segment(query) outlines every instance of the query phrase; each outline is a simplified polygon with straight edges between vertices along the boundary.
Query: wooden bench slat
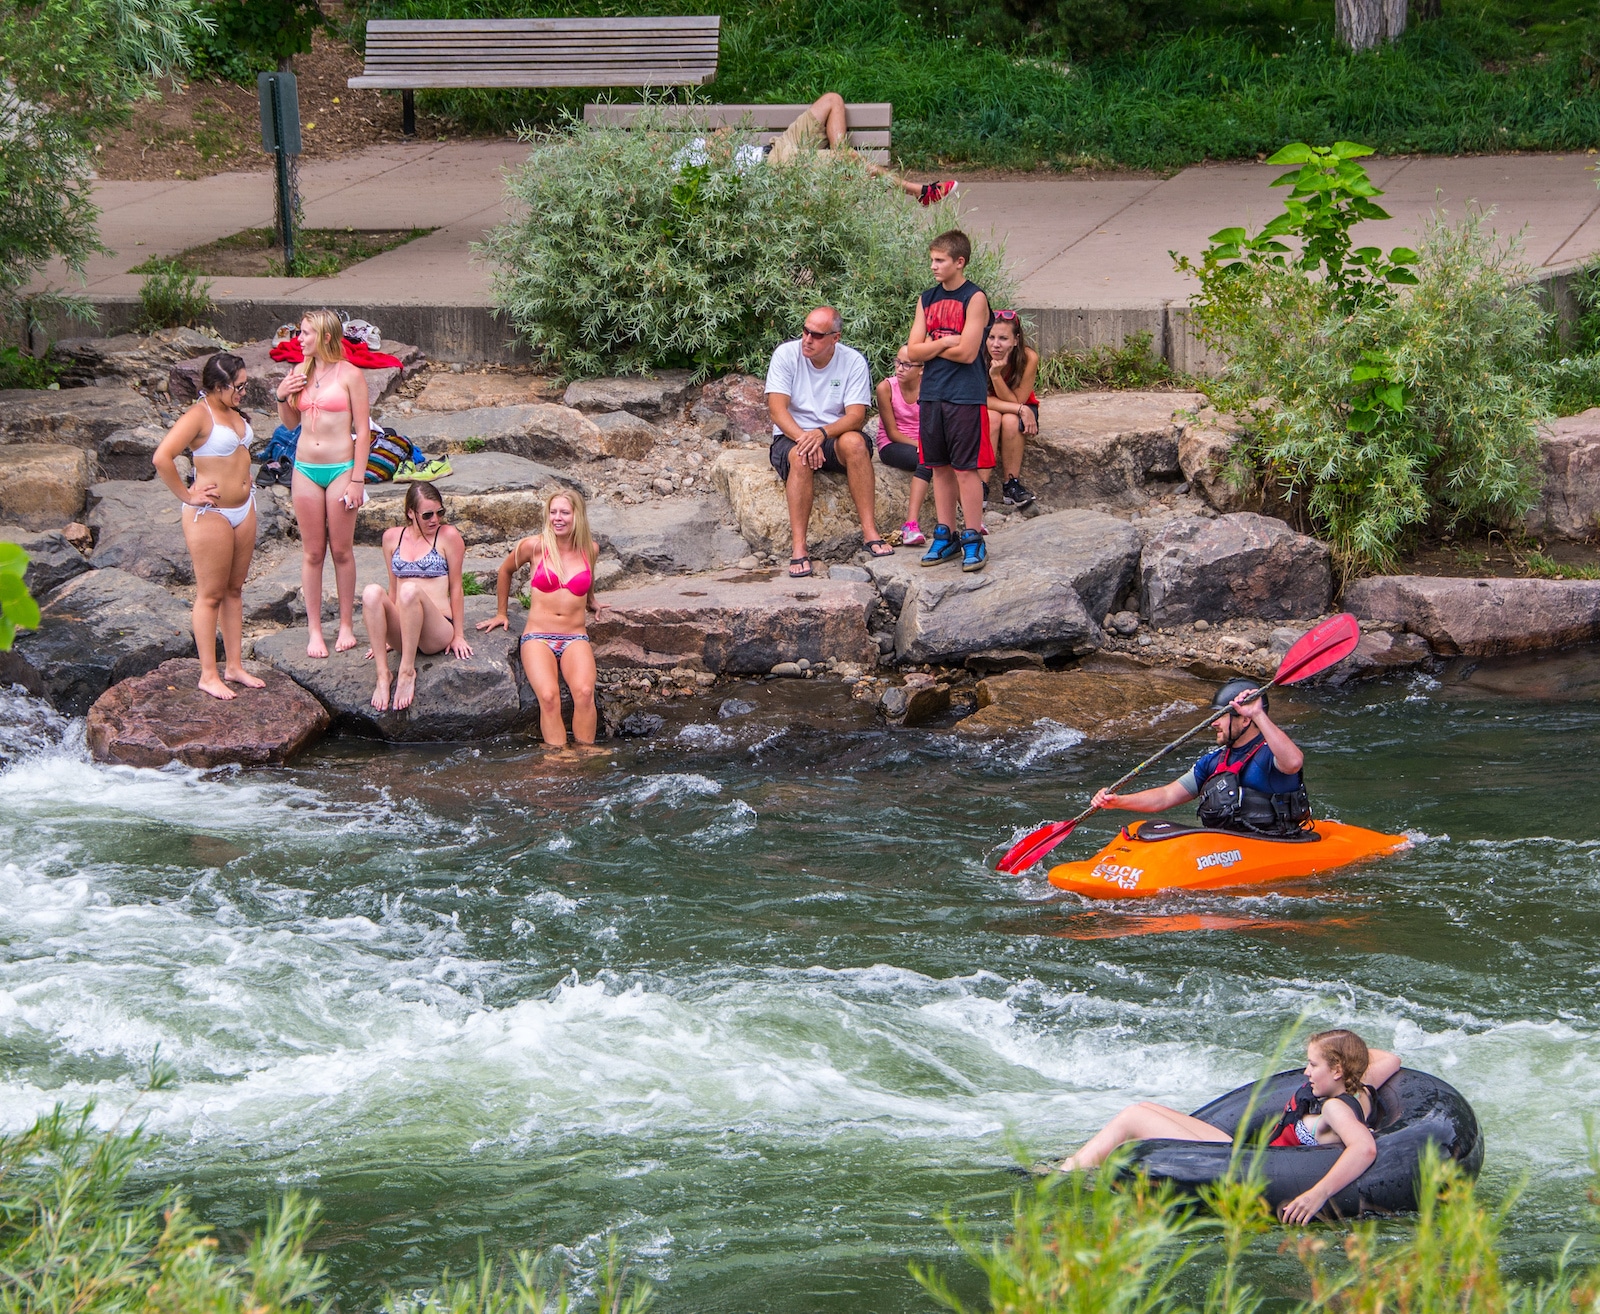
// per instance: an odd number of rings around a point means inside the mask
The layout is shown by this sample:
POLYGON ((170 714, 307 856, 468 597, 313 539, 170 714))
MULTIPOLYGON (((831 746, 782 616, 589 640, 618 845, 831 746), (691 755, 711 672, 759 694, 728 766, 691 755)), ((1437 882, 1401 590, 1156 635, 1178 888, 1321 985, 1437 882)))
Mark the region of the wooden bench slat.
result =
POLYGON ((367 31, 369 36, 393 33, 416 32, 440 34, 470 30, 501 32, 588 31, 602 34, 609 31, 627 31, 720 30, 720 15, 686 16, 587 18, 458 19, 450 20, 368 20, 367 31))
POLYGON ((698 85, 714 77, 714 70, 700 72, 691 70, 680 73, 660 69, 644 71, 626 69, 617 71, 573 70, 569 74, 545 73, 523 79, 516 75, 479 74, 455 72, 433 76, 404 74, 376 77, 357 76, 346 80, 350 89, 413 90, 461 88, 506 89, 556 87, 589 88, 604 86, 658 88, 698 85))

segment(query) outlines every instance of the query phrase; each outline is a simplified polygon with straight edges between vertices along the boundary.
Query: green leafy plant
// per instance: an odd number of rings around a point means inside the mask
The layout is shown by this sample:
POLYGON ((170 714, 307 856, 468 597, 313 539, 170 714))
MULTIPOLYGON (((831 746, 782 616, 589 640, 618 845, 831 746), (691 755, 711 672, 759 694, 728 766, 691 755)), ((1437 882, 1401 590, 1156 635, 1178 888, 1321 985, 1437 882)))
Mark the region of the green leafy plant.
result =
POLYGON ((0 389, 24 388, 29 389, 44 389, 56 380, 58 371, 47 356, 37 357, 21 350, 15 345, 0 346, 0 389))
POLYGON ((489 591, 485 587, 480 575, 472 572, 463 572, 462 579, 463 596, 480 596, 485 594, 489 591))
POLYGON ((142 313, 139 327, 144 331, 181 326, 194 326, 215 309, 210 293, 211 283, 200 283, 198 276, 186 272, 173 261, 150 261, 146 266, 149 270, 141 285, 140 294, 142 313))
MULTIPOLYGON (((764 371, 774 346, 795 334, 809 308, 832 303, 841 313, 846 343, 864 352, 878 372, 887 369, 910 324, 916 295, 929 284, 927 241, 952 217, 927 213, 847 153, 827 153, 785 169, 767 166, 746 134, 683 128, 629 131, 572 121, 562 131, 535 134, 528 163, 511 179, 510 194, 521 214, 491 233, 484 247, 494 263, 494 301, 534 351, 574 375, 688 366, 700 377, 729 370, 764 371)), ((998 250, 979 248, 968 273, 1000 305, 1010 300, 1011 288, 998 250)))
POLYGON ((26 587, 25 576, 30 554, 14 543, 0 542, 0 651, 8 650, 12 647, 17 629, 36 629, 40 620, 40 609, 26 587))
POLYGON ((487 447, 484 439, 480 437, 470 437, 461 441, 460 446, 462 451, 469 454, 484 451, 487 447))
POLYGON ((311 51, 314 32, 328 24, 317 0, 211 0, 207 8, 212 30, 197 29, 192 38, 197 69, 229 81, 251 83, 258 72, 274 70, 295 55, 311 51))
POLYGON ((1600 566, 1559 563, 1542 552, 1531 550, 1518 558, 1518 563, 1524 574, 1537 578, 1589 580, 1600 579, 1600 566))
POLYGON ((1144 330, 1130 334, 1121 346, 1097 346, 1086 352, 1063 351, 1041 358, 1037 380, 1039 388, 1049 391, 1074 391, 1092 389, 1134 389, 1171 384, 1178 381, 1178 375, 1165 360, 1154 352, 1152 335, 1144 330))

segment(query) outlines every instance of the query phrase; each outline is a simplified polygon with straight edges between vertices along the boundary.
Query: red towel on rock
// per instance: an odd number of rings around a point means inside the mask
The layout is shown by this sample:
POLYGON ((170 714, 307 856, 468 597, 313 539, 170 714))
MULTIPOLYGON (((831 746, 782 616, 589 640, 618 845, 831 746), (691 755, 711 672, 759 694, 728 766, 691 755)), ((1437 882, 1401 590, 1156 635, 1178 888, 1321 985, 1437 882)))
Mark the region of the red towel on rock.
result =
MULTIPOLYGON (((346 338, 343 342, 346 360, 361 369, 402 368, 402 362, 393 355, 372 351, 365 343, 346 338)), ((270 348, 270 359, 283 363, 300 364, 304 358, 297 338, 290 338, 270 348)))

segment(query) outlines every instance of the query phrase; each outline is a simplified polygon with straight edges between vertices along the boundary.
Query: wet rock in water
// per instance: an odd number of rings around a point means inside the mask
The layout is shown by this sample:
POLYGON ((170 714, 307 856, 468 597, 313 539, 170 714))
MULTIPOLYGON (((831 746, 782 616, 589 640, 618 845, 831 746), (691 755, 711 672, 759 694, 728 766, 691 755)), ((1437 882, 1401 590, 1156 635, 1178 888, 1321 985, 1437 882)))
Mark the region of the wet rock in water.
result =
MULTIPOLYGON (((462 660, 445 653, 417 657, 416 701, 407 709, 379 711, 371 706, 375 667, 363 657, 369 645, 358 613, 356 620, 357 646, 342 653, 331 653, 325 660, 306 656, 307 631, 300 627, 284 630, 254 641, 255 656, 290 676, 328 708, 336 731, 395 741, 469 741, 522 728, 537 721, 536 705, 531 719, 522 701, 514 668, 516 642, 525 618, 514 604, 510 610, 511 629, 482 634, 474 626, 495 614, 494 598, 479 596, 465 598, 465 632, 474 654, 462 660)), ((391 678, 398 667, 398 655, 390 651, 391 678)))
MULTIPOLYGON (((545 465, 501 452, 458 454, 450 457, 453 473, 434 482, 445 499, 449 521, 470 544, 515 538, 536 532, 542 524, 544 490, 557 485, 573 487, 588 496, 589 489, 575 478, 545 465)), ((407 484, 382 483, 367 486, 368 501, 358 514, 356 536, 359 541, 377 543, 386 529, 402 524, 407 484)))
POLYGON ((657 713, 635 711, 622 718, 615 728, 614 734, 620 738, 644 738, 658 734, 665 728, 665 719, 657 713))
MULTIPOLYGON (((412 399, 415 410, 425 412, 444 412, 525 405, 547 400, 543 391, 546 381, 538 376, 501 373, 456 374, 451 372, 434 372, 420 395, 412 399)), ((394 427, 404 430, 408 421, 395 423, 394 427)))
MULTIPOLYGON (((91 562, 97 569, 116 568, 163 585, 194 583, 193 567, 182 528, 182 505, 161 481, 108 481, 93 485, 89 492, 90 509, 86 521, 97 534, 91 562)), ((271 492, 256 490, 257 541, 282 537, 288 520, 271 492)))
POLYGON ((603 456, 638 461, 648 454, 657 443, 667 437, 663 431, 648 421, 625 411, 595 414, 589 419, 600 433, 599 450, 603 456))
POLYGON ((50 356, 60 369, 63 387, 91 387, 99 380, 107 378, 146 384, 152 377, 164 378, 174 362, 226 349, 222 340, 208 333, 185 326, 146 334, 130 333, 107 337, 82 337, 61 339, 52 344, 50 356))
POLYGON ((1385 631, 1372 631, 1363 634, 1353 652, 1329 671, 1324 678, 1327 683, 1337 686, 1357 678, 1381 675, 1396 670, 1411 669, 1428 661, 1433 655, 1428 643, 1419 635, 1407 633, 1396 634, 1385 631))
POLYGON ((1101 630, 1091 617, 1103 615, 1132 578, 1139 552, 1139 532, 1118 519, 1091 511, 1066 511, 1013 522, 989 534, 989 565, 981 572, 965 574, 956 561, 929 568, 920 567, 915 552, 866 562, 882 596, 900 612, 895 634, 895 654, 901 662, 959 661, 969 654, 1000 648, 1035 651, 1045 657, 1090 651, 1101 643, 1101 630))
POLYGON ((119 430, 101 441, 97 450, 99 470, 103 479, 118 481, 146 481, 155 479, 156 473, 152 457, 167 431, 156 425, 144 425, 133 429, 119 430))
POLYGON ((731 374, 706 384, 699 398, 691 409, 691 416, 703 424, 719 419, 726 423, 729 437, 741 441, 770 440, 772 425, 767 405, 763 380, 752 375, 731 374))
POLYGON ((90 563, 61 531, 31 531, 17 527, 0 526, 0 541, 13 543, 27 551, 30 557, 24 578, 25 585, 34 599, 42 599, 56 588, 90 569, 90 563))
MULTIPOLYGON (((711 477, 719 491, 729 500, 739 531, 751 547, 788 560, 792 543, 784 485, 778 479, 766 451, 732 450, 720 453, 712 464, 711 477)), ((819 472, 814 479, 815 499, 808 529, 809 552, 818 560, 852 557, 863 546, 861 525, 844 475, 819 472)), ((879 528, 900 523, 909 496, 910 474, 874 463, 875 515, 879 528)))
MULTIPOLYGON (((504 453, 529 460, 571 462, 600 460, 611 455, 602 432, 593 421, 573 408, 543 402, 514 406, 466 410, 409 417, 399 428, 416 444, 432 453, 443 450, 446 443, 482 442, 484 451, 504 453)), ((460 458, 452 456, 452 465, 460 458)))
POLYGON ((1031 651, 1011 649, 992 649, 969 654, 962 663, 967 669, 985 674, 1021 669, 1037 670, 1044 668, 1044 658, 1039 654, 1031 651))
POLYGON ((1294 531, 1282 521, 1247 512, 1209 519, 1184 516, 1161 522, 1143 548, 1140 565, 1143 618, 1159 627, 1236 618, 1272 619, 1316 616, 1327 610, 1332 590, 1331 559, 1328 546, 1294 531))
MULTIPOLYGON (((244 344, 233 351, 243 362, 249 374, 244 403, 249 409, 277 414, 276 389, 294 366, 270 359, 271 340, 263 340, 244 344)), ((405 373, 421 363, 424 354, 414 345, 384 340, 378 350, 401 360, 401 367, 361 370, 367 386, 369 406, 373 406, 400 382, 405 373)), ((171 365, 168 378, 170 396, 175 404, 186 407, 198 397, 202 369, 215 352, 206 352, 171 365)))
POLYGON ((1228 478, 1232 456, 1242 437, 1231 423, 1206 408, 1199 420, 1182 424, 1178 447, 1179 464, 1182 475, 1209 505, 1220 512, 1231 513, 1246 510, 1258 496, 1252 488, 1236 489, 1228 478))
POLYGON ((160 423, 156 410, 138 393, 127 387, 115 386, 58 390, 0 390, 0 445, 40 443, 64 444, 94 450, 105 437, 119 430, 160 423))
POLYGON ((949 711, 952 700, 948 684, 931 682, 885 688, 879 702, 880 708, 889 719, 911 728, 933 720, 949 711))
POLYGON ((651 573, 660 574, 704 573, 737 561, 747 548, 741 536, 719 523, 726 509, 721 499, 684 497, 624 508, 610 503, 599 503, 590 508, 590 526, 599 545, 617 557, 625 574, 651 573))
POLYGON ((245 669, 267 682, 261 690, 232 685, 238 696, 232 700, 220 700, 197 688, 201 666, 197 659, 171 660, 145 675, 123 681, 104 692, 87 713, 87 740, 97 760, 156 768, 174 761, 201 768, 227 764, 264 765, 285 763, 322 736, 331 721, 322 704, 280 671, 253 661, 245 669))
POLYGON ((21 683, 29 692, 49 699, 61 712, 82 716, 105 689, 122 680, 144 674, 170 659, 194 655, 190 608, 160 587, 119 569, 91 570, 66 583, 43 602, 39 629, 19 633, 12 651, 0 654, 0 684, 21 683))
POLYGON ((625 376, 576 380, 568 386, 563 399, 566 405, 582 410, 607 412, 626 411, 647 419, 665 418, 678 414, 692 390, 690 370, 663 370, 651 376, 625 376))
POLYGON ((1178 451, 1184 424, 1177 414, 1204 401, 1199 393, 1123 392, 1073 392, 1045 398, 1040 406, 1038 438, 1029 438, 1026 470, 1029 486, 1036 491, 1043 510, 1108 504, 1120 507, 1144 507, 1153 496, 1174 488, 1183 476, 1178 451))
POLYGON ((1600 408, 1592 408, 1574 416, 1559 418, 1541 437, 1543 480, 1539 501, 1529 513, 1526 522, 1530 532, 1580 540, 1591 538, 1600 527, 1600 408))
POLYGON ((21 757, 61 745, 69 731, 72 721, 58 713, 46 700, 6 687, 0 687, 0 766, 7 765, 21 757))
POLYGON ((1043 721, 1081 731, 1090 740, 1116 739, 1166 725, 1168 720, 1204 709, 1210 702, 1214 686, 1179 671, 1159 670, 1116 672, 1079 670, 1059 672, 1015 671, 987 677, 977 685, 978 710, 958 722, 957 729, 966 734, 987 735, 1030 729, 1043 721))
POLYGON ((1600 581, 1516 579, 1472 579, 1413 576, 1385 576, 1357 580, 1344 591, 1343 605, 1362 621, 1393 624, 1421 637, 1441 656, 1493 656, 1561 647, 1600 640, 1600 581))
POLYGON ((876 647, 866 630, 876 599, 870 587, 823 580, 743 582, 737 574, 727 573, 609 592, 598 599, 600 610, 589 630, 600 665, 667 669, 682 665, 717 673, 767 674, 780 662, 820 661, 829 656, 864 664, 875 659, 876 647))
POLYGON ((746 700, 735 698, 730 698, 723 701, 718 710, 718 719, 726 719, 749 714, 755 710, 755 704, 746 700))
POLYGON ((790 661, 776 663, 770 670, 769 674, 777 678, 803 678, 804 670, 799 663, 790 661))
POLYGON ((77 518, 83 512, 86 491, 92 477, 92 456, 80 447, 51 444, 17 444, 7 448, 0 464, 0 516, 8 522, 34 529, 56 528, 77 518))

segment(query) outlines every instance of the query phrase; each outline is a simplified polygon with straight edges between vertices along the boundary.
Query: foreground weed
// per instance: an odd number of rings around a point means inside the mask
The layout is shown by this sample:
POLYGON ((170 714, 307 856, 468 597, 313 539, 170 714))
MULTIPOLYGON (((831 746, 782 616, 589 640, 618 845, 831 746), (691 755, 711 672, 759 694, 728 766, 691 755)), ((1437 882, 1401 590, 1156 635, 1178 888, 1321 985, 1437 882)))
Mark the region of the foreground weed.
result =
POLYGON ((1530 551, 1518 558, 1518 563, 1524 574, 1532 577, 1559 580, 1567 579, 1582 580, 1600 580, 1600 566, 1563 564, 1538 551, 1530 551))
POLYGON ((196 275, 184 271, 176 262, 156 260, 146 263, 147 274, 139 290, 142 312, 139 327, 143 332, 182 326, 195 326, 216 308, 210 294, 212 284, 208 282, 202 284, 196 275))

